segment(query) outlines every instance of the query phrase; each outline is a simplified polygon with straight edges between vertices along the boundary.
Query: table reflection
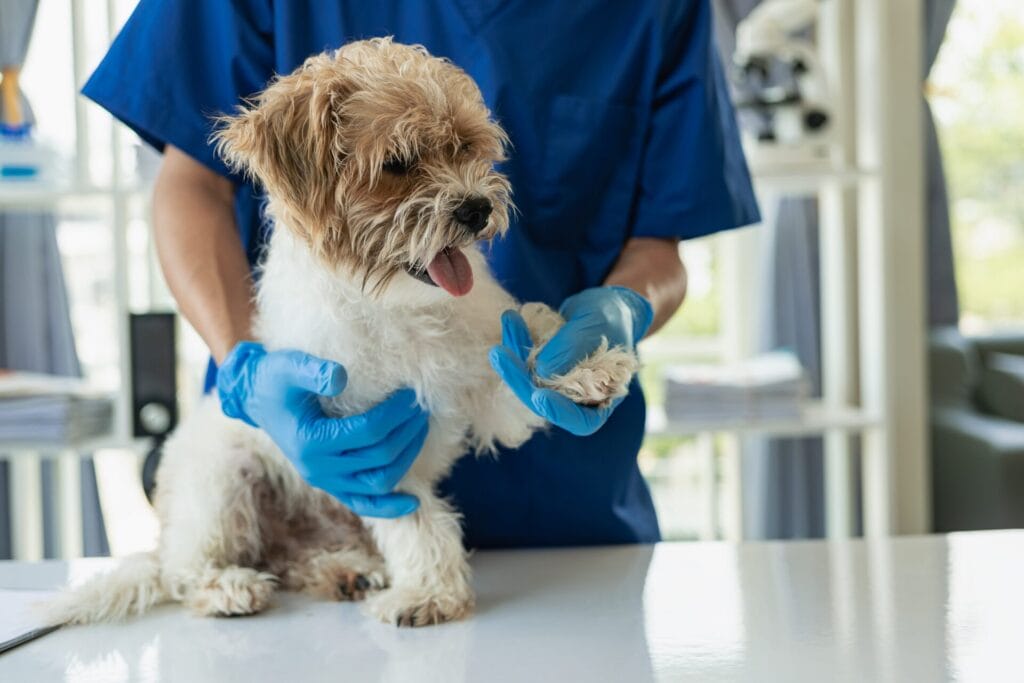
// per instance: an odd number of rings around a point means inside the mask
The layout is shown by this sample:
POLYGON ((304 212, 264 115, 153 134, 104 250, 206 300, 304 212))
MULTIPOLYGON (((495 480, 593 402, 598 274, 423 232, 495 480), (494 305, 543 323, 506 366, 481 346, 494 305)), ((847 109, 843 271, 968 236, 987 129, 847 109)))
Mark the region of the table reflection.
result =
MULTIPOLYGON (((191 617, 174 604, 130 623, 64 629, 0 658, 0 680, 143 681, 301 680, 416 681, 748 681, 986 681, 1019 680, 1019 651, 1024 639, 1024 532, 1004 532, 877 541, 721 544, 701 543, 546 551, 480 553, 472 559, 478 593, 478 612, 468 621, 415 630, 398 629, 363 617, 357 605, 317 602, 287 593, 265 614, 238 620, 191 617)), ((0 585, 30 588, 56 587, 70 575, 77 580, 104 566, 94 563, 50 564, 0 567, 0 585)))

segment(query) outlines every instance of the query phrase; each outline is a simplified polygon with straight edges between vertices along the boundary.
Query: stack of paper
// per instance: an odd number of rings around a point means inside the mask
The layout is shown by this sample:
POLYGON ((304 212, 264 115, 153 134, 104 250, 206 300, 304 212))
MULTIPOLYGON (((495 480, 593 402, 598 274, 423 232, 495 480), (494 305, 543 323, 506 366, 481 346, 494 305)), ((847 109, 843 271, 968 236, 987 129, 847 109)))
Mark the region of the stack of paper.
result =
POLYGON ((47 591, 0 589, 0 655, 18 646, 56 630, 57 626, 52 626, 39 616, 40 606, 57 595, 57 591, 47 591))
POLYGON ((794 418, 800 416, 801 406, 808 392, 804 371, 797 359, 789 352, 778 351, 768 353, 731 365, 700 365, 674 366, 667 369, 665 375, 666 384, 665 411, 668 419, 682 421, 717 421, 794 418))
POLYGON ((111 427, 113 414, 113 398, 107 395, 99 395, 88 390, 82 381, 77 379, 27 373, 5 372, 0 375, 0 441, 57 442, 73 441, 108 433, 111 427))

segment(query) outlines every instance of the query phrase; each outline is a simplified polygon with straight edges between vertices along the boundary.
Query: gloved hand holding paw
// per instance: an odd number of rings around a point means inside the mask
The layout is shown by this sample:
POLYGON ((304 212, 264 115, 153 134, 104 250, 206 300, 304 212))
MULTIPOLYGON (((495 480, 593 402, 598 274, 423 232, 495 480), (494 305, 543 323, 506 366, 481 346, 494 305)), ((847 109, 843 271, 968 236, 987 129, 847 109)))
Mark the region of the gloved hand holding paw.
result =
POLYGON ((635 346, 649 328, 653 319, 653 309, 646 299, 631 289, 618 286, 590 288, 566 299, 559 311, 566 321, 536 353, 528 324, 518 312, 509 310, 502 315, 502 344, 491 349, 490 364, 518 398, 536 414, 576 435, 589 435, 601 427, 625 395, 629 381, 636 369, 635 346), (592 402, 597 405, 580 405, 592 402))
POLYGON ((218 371, 217 384, 223 412, 267 432, 308 483, 330 493, 357 514, 378 517, 397 517, 414 511, 420 503, 413 495, 392 492, 420 452, 428 431, 428 414, 417 404, 414 391, 401 389, 363 414, 340 418, 325 415, 317 398, 336 396, 344 390, 347 382, 346 372, 340 364, 293 350, 268 352, 260 343, 242 342, 231 351, 218 371))

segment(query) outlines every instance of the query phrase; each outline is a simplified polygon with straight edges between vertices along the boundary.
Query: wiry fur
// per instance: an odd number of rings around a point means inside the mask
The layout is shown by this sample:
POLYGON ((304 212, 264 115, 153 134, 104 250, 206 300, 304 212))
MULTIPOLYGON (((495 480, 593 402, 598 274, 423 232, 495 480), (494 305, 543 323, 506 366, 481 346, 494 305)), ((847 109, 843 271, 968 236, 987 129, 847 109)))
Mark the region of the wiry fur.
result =
MULTIPOLYGON (((430 414, 429 434, 417 460, 397 488, 419 496, 419 510, 399 519, 359 519, 327 494, 307 485, 264 432, 224 416, 211 398, 183 423, 166 445, 157 483, 157 509, 161 522, 160 548, 58 600, 53 615, 59 621, 82 622, 127 617, 164 600, 180 601, 206 615, 250 614, 265 608, 278 586, 338 600, 366 598, 367 611, 389 623, 420 626, 460 618, 472 610, 473 596, 457 511, 434 493, 434 486, 465 451, 491 452, 499 445, 516 447, 544 424, 519 402, 488 365, 487 350, 500 341, 500 313, 518 305, 494 280, 474 242, 499 234, 507 228, 508 183, 492 166, 502 157, 505 135, 490 118, 475 85, 460 69, 417 48, 378 39, 349 44, 332 55, 312 56, 297 72, 280 78, 235 116, 227 118, 218 137, 221 154, 265 185, 275 226, 259 283, 257 337, 270 349, 294 348, 339 362, 348 370, 348 385, 338 397, 320 401, 326 413, 343 416, 364 412, 401 387, 411 387, 430 414), (414 277, 441 249, 459 246, 470 260, 476 283, 468 294, 457 298, 414 277), (485 229, 474 236, 452 219, 452 209, 463 197, 485 196, 495 208, 485 229), (381 170, 397 156, 411 162, 408 174, 381 170)), ((631 352, 605 348, 551 385, 576 399, 598 404, 624 392, 636 363, 631 352)), ((563 321, 550 309, 533 303, 522 310, 537 342, 549 338, 563 321)))
POLYGON ((263 184, 272 199, 273 217, 299 234, 320 259, 350 272, 361 272, 365 283, 380 288, 408 265, 421 268, 446 245, 469 246, 475 239, 450 220, 451 211, 468 194, 487 196, 496 208, 484 240, 506 230, 510 188, 506 178, 493 170, 493 164, 503 158, 506 135, 490 118, 476 85, 465 73, 448 62, 430 57, 423 47, 398 45, 386 40, 351 42, 336 53, 311 56, 297 71, 277 79, 236 115, 221 119, 226 124, 217 135, 218 151, 235 170, 245 172, 263 184), (416 172, 403 176, 381 171, 389 159, 416 160, 416 172))

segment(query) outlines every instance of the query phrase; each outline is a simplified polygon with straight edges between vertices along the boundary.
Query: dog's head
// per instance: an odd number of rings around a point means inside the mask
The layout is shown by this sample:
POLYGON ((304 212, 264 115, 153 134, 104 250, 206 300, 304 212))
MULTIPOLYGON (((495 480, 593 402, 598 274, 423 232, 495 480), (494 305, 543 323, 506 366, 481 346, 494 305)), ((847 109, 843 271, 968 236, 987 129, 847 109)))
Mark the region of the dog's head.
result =
POLYGON ((476 85, 466 73, 447 61, 430 56, 423 47, 402 45, 385 38, 351 43, 333 53, 311 57, 293 73, 279 77, 233 116, 225 117, 215 137, 219 152, 232 168, 258 180, 266 188, 274 218, 298 234, 328 266, 344 269, 370 291, 383 291, 394 278, 409 276, 458 296, 472 288, 472 270, 461 248, 503 232, 508 226, 510 184, 493 166, 504 158, 505 133, 491 118, 476 85))

